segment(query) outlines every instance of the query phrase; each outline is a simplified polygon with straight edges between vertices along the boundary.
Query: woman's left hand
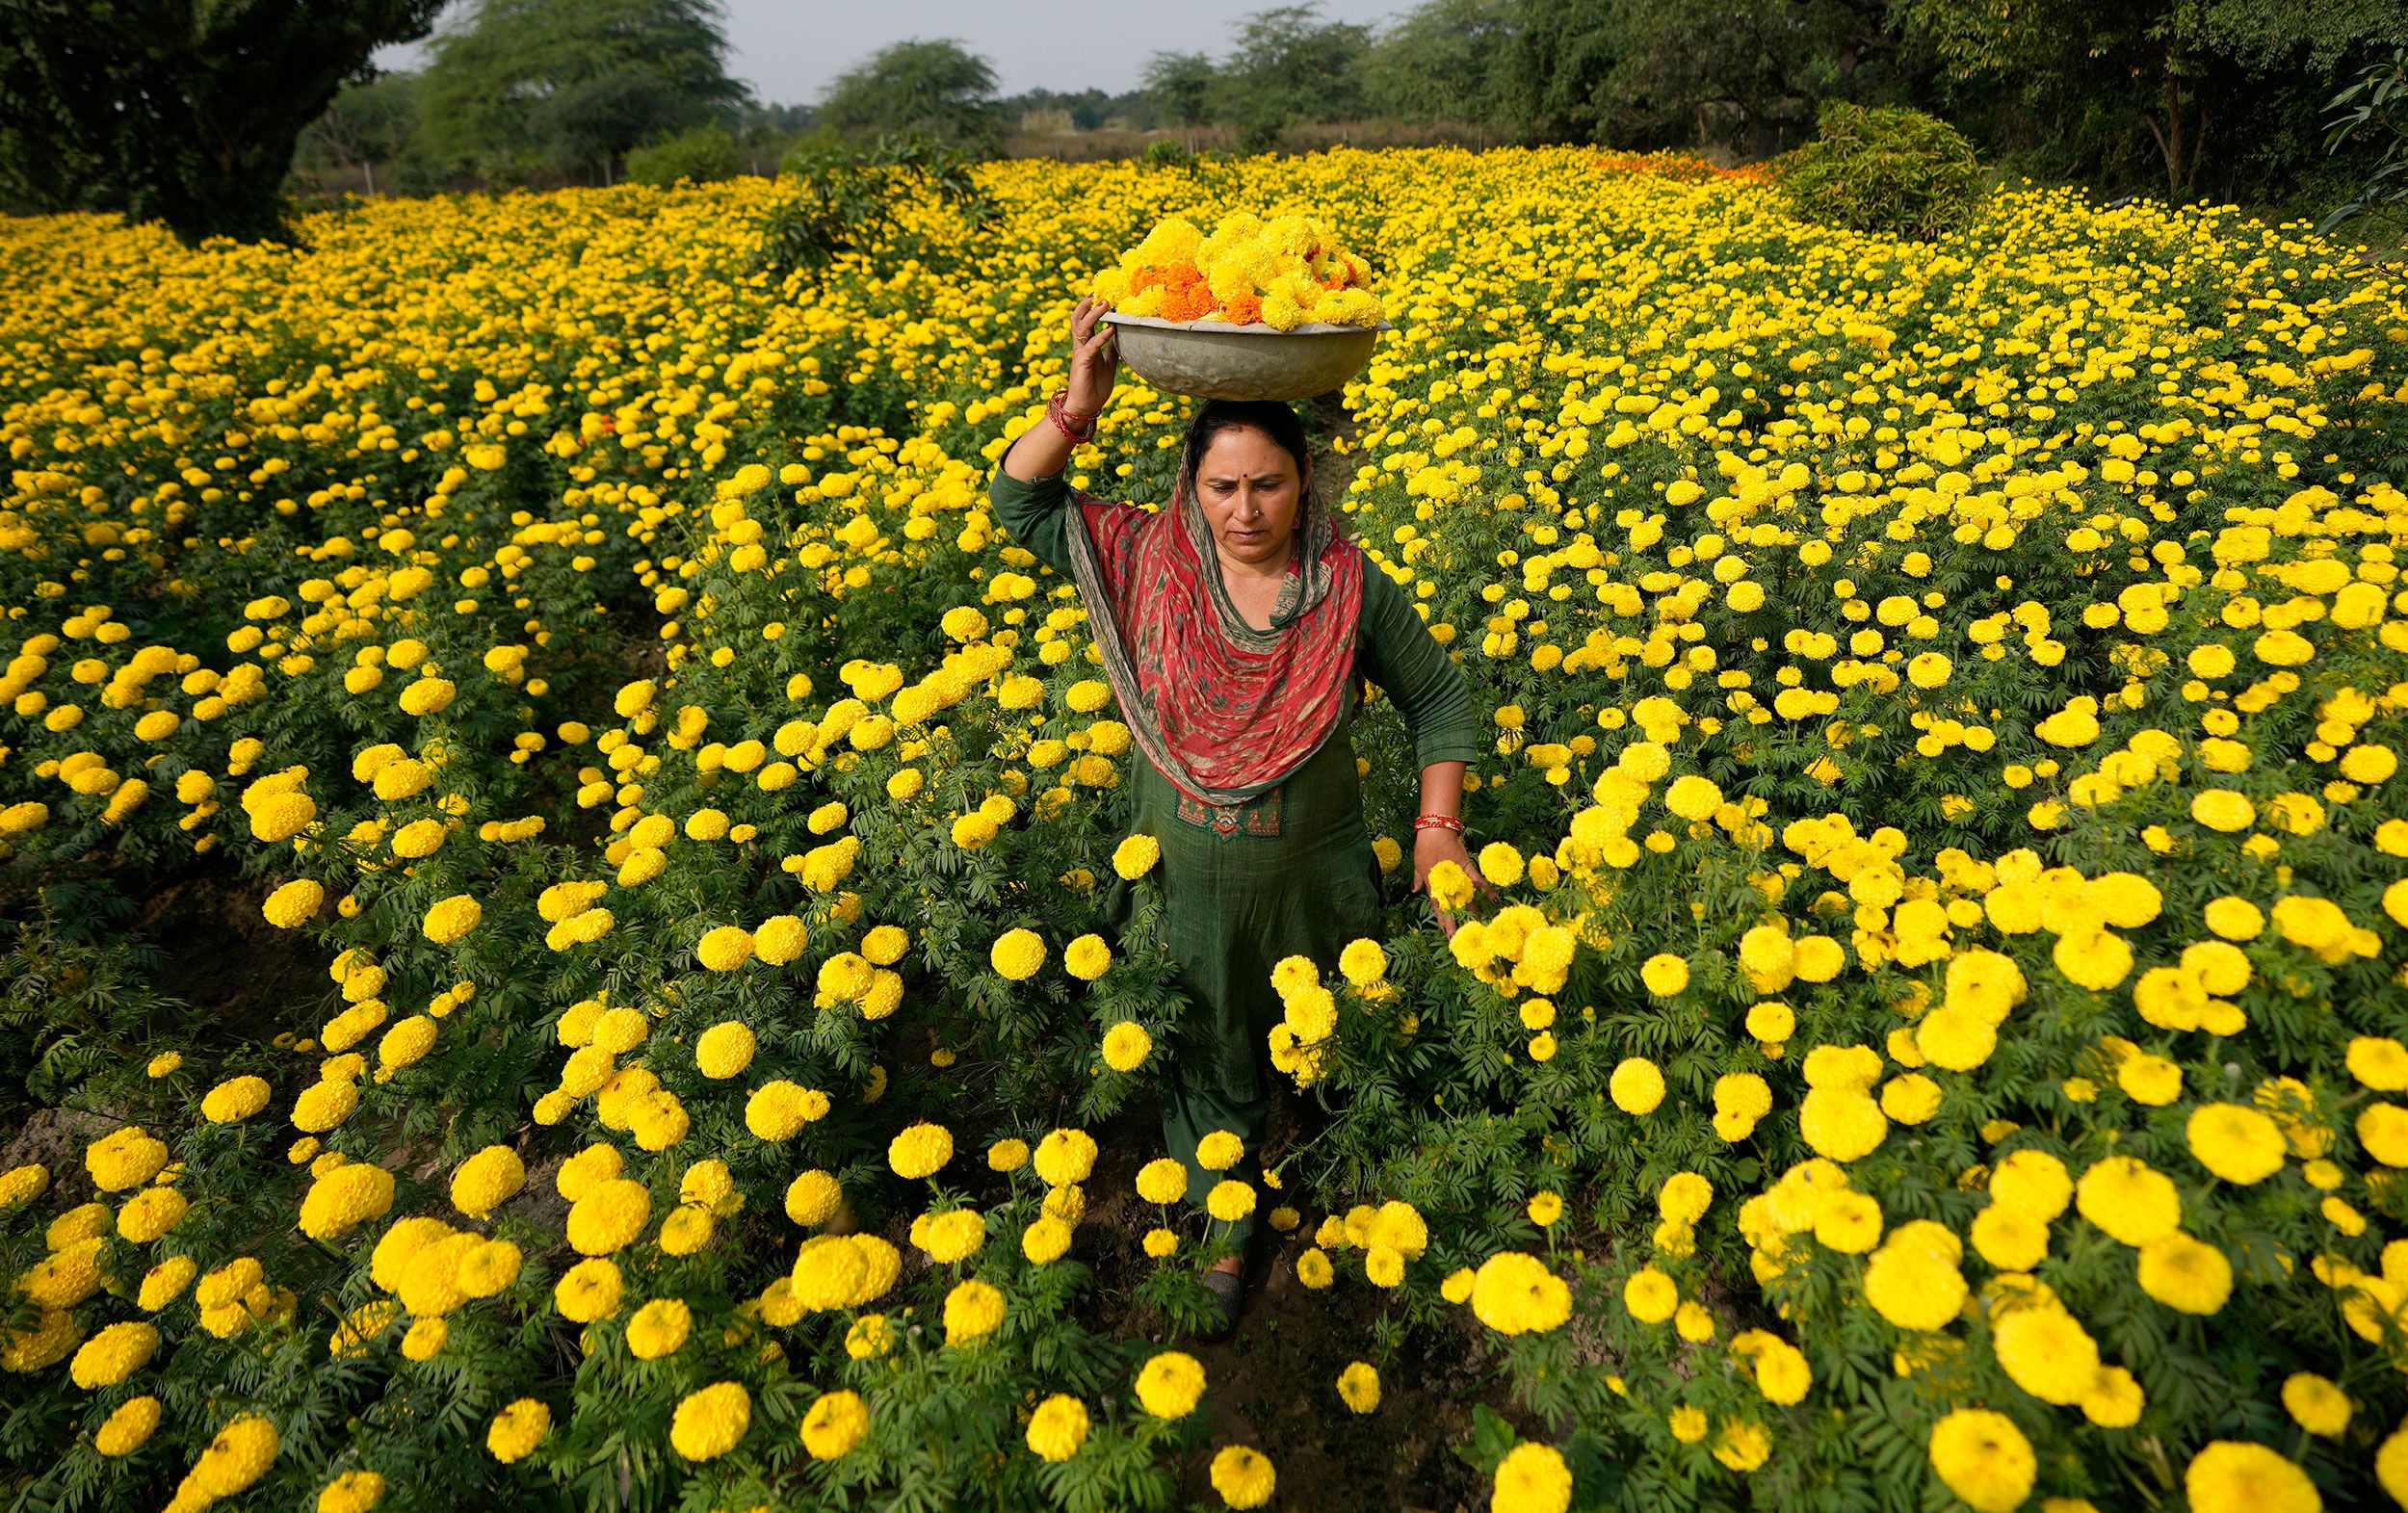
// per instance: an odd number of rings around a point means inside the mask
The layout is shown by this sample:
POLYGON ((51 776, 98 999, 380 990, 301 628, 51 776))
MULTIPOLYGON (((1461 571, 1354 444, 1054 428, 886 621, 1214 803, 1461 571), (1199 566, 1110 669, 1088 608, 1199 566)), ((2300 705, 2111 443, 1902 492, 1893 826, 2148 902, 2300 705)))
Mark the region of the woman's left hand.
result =
MULTIPOLYGON (((1480 892, 1492 901, 1498 898, 1497 890, 1479 872, 1458 833, 1443 827, 1432 827, 1416 832, 1414 862, 1414 890, 1427 891, 1429 874, 1441 860, 1453 860, 1466 873, 1480 892)), ((1432 902, 1441 930, 1451 941, 1458 924, 1448 911, 1438 905, 1433 895, 1432 902)))

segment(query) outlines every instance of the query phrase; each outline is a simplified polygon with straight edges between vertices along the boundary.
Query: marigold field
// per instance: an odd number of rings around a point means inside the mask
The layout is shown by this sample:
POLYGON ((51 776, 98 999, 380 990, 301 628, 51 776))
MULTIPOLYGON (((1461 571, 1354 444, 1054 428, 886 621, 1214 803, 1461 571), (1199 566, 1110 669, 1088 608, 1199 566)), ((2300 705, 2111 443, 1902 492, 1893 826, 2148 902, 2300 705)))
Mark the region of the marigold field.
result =
MULTIPOLYGON (((2407 310, 2399 286, 2298 227, 2009 188, 1949 240, 1909 245, 1802 225, 1757 181, 1555 148, 1327 154, 1188 170, 1011 162, 978 170, 993 214, 915 205, 895 243, 784 281, 748 271, 774 183, 357 203, 303 222, 306 249, 202 248, 81 217, 0 222, 0 566, 10 1088, 0 1109, 0 1500, 10 1508, 1143 1508, 1304 1503, 1495 1507, 2288 1510, 2408 1500, 2408 728, 2407 310), (1184 1006, 1159 933, 1161 868, 1117 818, 1130 750, 1069 587, 999 534, 985 482, 1060 377, 1077 295, 1163 217, 1311 213, 1370 262, 1395 328, 1343 398, 1309 408, 1355 532, 1460 659, 1496 734, 1463 802, 1486 895, 1441 872, 1467 923, 1447 939, 1400 855, 1418 780, 1395 708, 1375 701, 1359 740, 1391 902, 1385 939, 1281 966, 1276 1055, 1304 1108, 1284 1150, 1228 1152, 1215 1212, 1265 1211, 1283 1323, 1330 1360, 1278 1416, 1226 1412, 1229 1350, 1193 1344, 1212 1237, 1162 1158, 1149 1092, 1184 1006), (304 959, 311 986, 269 975, 233 1015, 184 1012, 144 921, 195 889, 242 899, 236 962, 304 959), (1312 1490, 1290 1468, 1336 1445, 1363 1478, 1312 1490), (1448 1442, 1401 1472, 1378 1459, 1429 1422, 1448 1442), (1129 929, 1098 928, 1112 888, 1135 890, 1129 929)), ((1073 477, 1108 497, 1165 501, 1190 404, 1127 376, 1073 477)))

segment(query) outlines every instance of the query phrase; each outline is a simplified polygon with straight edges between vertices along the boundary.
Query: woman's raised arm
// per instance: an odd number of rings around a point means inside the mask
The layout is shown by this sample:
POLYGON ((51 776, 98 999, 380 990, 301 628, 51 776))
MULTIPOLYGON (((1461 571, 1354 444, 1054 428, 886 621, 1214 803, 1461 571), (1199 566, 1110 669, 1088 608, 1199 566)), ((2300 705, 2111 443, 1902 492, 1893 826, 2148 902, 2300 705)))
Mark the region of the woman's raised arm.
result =
MULTIPOLYGON (((1008 537, 1060 574, 1072 575, 1063 506, 1073 503, 1071 490, 1062 474, 1074 447, 1071 439, 1048 415, 1027 429, 1007 451, 989 485, 989 505, 1008 537)), ((1068 426, 1079 430, 1103 410, 1117 381, 1116 330, 1099 320, 1110 305, 1099 299, 1083 299, 1073 312, 1070 366, 1063 404, 1068 426)))
MULTIPOLYGON (((1117 382, 1116 328, 1101 324, 1100 318, 1109 308, 1108 302, 1089 296, 1080 300, 1072 315, 1072 350, 1063 408, 1074 428, 1100 414, 1117 382)), ((1074 443, 1048 419, 1029 428, 1005 454, 1001 468, 1016 480, 1030 482, 1059 474, 1068 461, 1074 443)))

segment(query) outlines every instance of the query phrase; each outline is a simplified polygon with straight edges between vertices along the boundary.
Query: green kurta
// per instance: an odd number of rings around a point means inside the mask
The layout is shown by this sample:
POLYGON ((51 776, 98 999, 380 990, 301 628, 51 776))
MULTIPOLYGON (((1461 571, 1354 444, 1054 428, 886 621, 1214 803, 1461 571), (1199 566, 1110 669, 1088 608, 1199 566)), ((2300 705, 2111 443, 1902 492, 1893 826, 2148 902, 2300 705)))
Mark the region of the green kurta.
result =
MULTIPOLYGON (((1239 809, 1227 829, 1215 826, 1212 809, 1187 797, 1146 760, 1133 761, 1125 789, 1128 830, 1152 835, 1161 844, 1165 939, 1192 1005, 1180 1023, 1165 1076, 1165 1135, 1173 1156, 1190 1164, 1191 1201, 1199 1202, 1217 1177, 1193 1163, 1195 1139, 1217 1128, 1232 1129, 1254 1155, 1269 1104, 1268 1035, 1284 1012, 1270 984, 1270 969, 1287 954, 1305 954, 1328 975, 1348 942, 1379 933, 1381 876, 1364 812, 1357 760, 1348 736, 1358 706, 1349 681, 1340 722, 1314 754, 1287 779, 1239 809)), ((1478 760, 1483 753, 1468 683, 1396 583, 1367 561, 1356 651, 1358 668, 1399 706, 1413 733, 1417 764, 1478 760)), ((1071 494, 1060 474, 1027 483, 997 467, 988 492, 995 514, 1009 537, 1066 579, 1071 575, 1062 509, 1071 494)), ((1127 901, 1124 885, 1106 894, 1107 913, 1127 901)), ((1231 1237, 1242 1242, 1252 1226, 1248 1219, 1231 1237)))

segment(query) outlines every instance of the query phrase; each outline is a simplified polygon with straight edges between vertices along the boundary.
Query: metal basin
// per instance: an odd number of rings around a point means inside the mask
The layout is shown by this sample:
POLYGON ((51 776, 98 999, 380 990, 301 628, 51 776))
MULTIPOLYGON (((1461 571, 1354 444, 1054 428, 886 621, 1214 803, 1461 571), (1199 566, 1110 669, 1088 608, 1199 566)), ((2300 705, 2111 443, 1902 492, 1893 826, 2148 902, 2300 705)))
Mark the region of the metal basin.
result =
POLYGON ((1143 380, 1161 391, 1209 399, 1297 401, 1335 391, 1367 365, 1381 330, 1394 328, 1385 322, 1377 328, 1310 322, 1284 332, 1267 324, 1177 323, 1112 312, 1101 318, 1117 328, 1115 343, 1119 360, 1143 380))

